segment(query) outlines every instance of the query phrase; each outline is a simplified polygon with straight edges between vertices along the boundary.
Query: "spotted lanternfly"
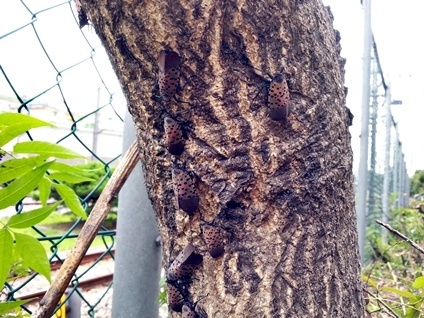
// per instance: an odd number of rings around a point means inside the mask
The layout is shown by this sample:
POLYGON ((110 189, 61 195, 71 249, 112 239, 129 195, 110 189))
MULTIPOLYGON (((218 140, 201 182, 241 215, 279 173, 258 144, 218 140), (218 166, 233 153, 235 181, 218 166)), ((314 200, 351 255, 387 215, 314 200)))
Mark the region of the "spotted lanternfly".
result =
POLYGON ((220 228, 207 224, 202 224, 201 226, 204 239, 205 240, 208 247, 208 251, 210 255, 214 258, 217 258, 221 256, 224 252, 224 239, 220 228))
POLYGON ((286 119, 290 112, 290 107, 289 102, 290 98, 288 85, 287 80, 283 74, 277 74, 271 81, 269 86, 268 93, 268 104, 270 108, 269 115, 271 119, 277 121, 286 120, 286 119))
POLYGON ((206 312, 202 309, 199 309, 199 308, 196 310, 197 303, 206 297, 207 296, 204 296, 193 304, 188 303, 190 302, 185 302, 182 307, 182 318, 207 318, 206 312))
POLYGON ((206 318, 207 316, 204 310, 197 310, 197 311, 193 308, 191 308, 189 304, 185 303, 182 308, 182 318, 206 318))
POLYGON ((158 59, 159 71, 159 77, 158 82, 160 95, 163 99, 167 101, 174 97, 179 87, 180 68, 181 60, 180 56, 175 52, 171 50, 162 50, 159 55, 158 59))
POLYGON ((184 170, 176 168, 172 168, 172 178, 174 189, 175 195, 177 196, 179 208, 186 212, 190 214, 197 210, 199 203, 199 198, 197 192, 195 181, 190 174, 190 173, 184 170))
POLYGON ((348 120, 347 119, 348 126, 352 126, 353 122, 354 115, 353 114, 348 107, 346 107, 346 111, 348 120))
POLYGON ((168 151, 173 155, 181 155, 184 150, 184 140, 183 135, 184 135, 182 127, 175 120, 168 116, 164 117, 164 127, 168 151))
POLYGON ((167 279, 170 281, 175 281, 187 278, 191 276, 195 268, 202 263, 203 259, 202 255, 195 253, 195 246, 191 243, 186 246, 186 247, 177 257, 171 264, 168 269, 167 274, 167 279))
POLYGON ((179 288, 178 288, 174 285, 170 283, 167 283, 167 292, 168 304, 172 310, 177 312, 181 312, 184 302, 184 297, 182 293, 179 288))
POLYGON ((182 309, 182 318, 196 318, 197 315, 195 311, 190 308, 189 305, 185 304, 183 304, 182 309))
POLYGON ((79 26, 81 30, 84 26, 85 26, 89 24, 87 15, 86 14, 82 8, 81 5, 80 0, 74 0, 76 6, 76 10, 78 14, 79 26))

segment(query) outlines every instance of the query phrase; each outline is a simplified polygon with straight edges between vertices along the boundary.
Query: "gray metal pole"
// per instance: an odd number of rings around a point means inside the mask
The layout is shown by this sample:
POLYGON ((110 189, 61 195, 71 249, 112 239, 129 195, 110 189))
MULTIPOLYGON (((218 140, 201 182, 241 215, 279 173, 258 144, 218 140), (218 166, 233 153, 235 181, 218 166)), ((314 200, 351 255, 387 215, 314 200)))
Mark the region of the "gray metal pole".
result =
POLYGON ((405 172, 405 159, 403 151, 402 154, 400 161, 400 179, 399 194, 400 208, 402 208, 406 207, 405 202, 405 181, 406 177, 405 172))
POLYGON ((363 0, 364 20, 364 36, 363 59, 363 78, 362 101, 361 129, 360 142, 360 155, 357 190, 357 209, 359 244, 359 249, 362 262, 364 262, 365 238, 366 219, 367 209, 367 205, 366 201, 367 197, 368 171, 368 151, 369 117, 370 91, 370 70, 371 48, 372 41, 371 22, 371 0, 363 0))
POLYGON ((402 192, 402 207, 406 208, 407 206, 407 195, 408 197, 407 188, 407 181, 408 177, 406 173, 406 164, 404 160, 402 167, 403 175, 402 192))
MULTIPOLYGON (((158 306, 159 284, 161 268, 161 252, 156 242, 158 232, 153 210, 146 191, 142 167, 139 162, 119 193, 117 229, 117 242, 113 286, 112 317, 116 318, 147 317, 151 318, 158 317, 158 306)), ((123 142, 124 152, 129 147, 136 137, 134 123, 128 112, 125 119, 123 142)))
MULTIPOLYGON (((82 300, 80 295, 76 292, 74 292, 69 298, 66 303, 66 318, 80 318, 81 316, 81 306, 82 300)), ((65 293, 68 295, 71 289, 72 288, 68 288, 65 293)), ((56 317, 57 313, 55 316, 56 317)))
MULTIPOLYGON (((398 196, 399 174, 399 168, 400 160, 399 155, 400 151, 400 147, 397 129, 396 125, 395 128, 395 133, 396 131, 395 138, 393 154, 393 182, 392 191, 396 196, 394 204, 395 209, 397 209, 399 205, 398 204, 397 199, 398 201, 398 196)), ((386 128, 387 130, 387 125, 386 128)))
POLYGON ((405 207, 407 207, 409 206, 410 190, 410 181, 407 170, 406 163, 405 164, 404 168, 405 178, 405 184, 406 188, 405 193, 406 193, 405 198, 405 207))
MULTIPOLYGON (((403 153, 402 144, 399 140, 398 159, 398 169, 397 171, 398 175, 397 192, 397 199, 398 203, 396 207, 398 208, 402 208, 403 206, 402 202, 403 192, 403 180, 404 182, 403 175, 403 166, 404 168, 403 161, 403 153)), ((397 136, 399 137, 398 130, 396 129, 397 136)))
POLYGON ((372 85, 371 94, 372 104, 370 118, 371 125, 370 138, 371 145, 370 146, 370 153, 369 157, 370 161, 369 167, 368 198, 368 204, 367 223, 369 223, 371 217, 373 222, 375 219, 377 201, 377 198, 381 195, 377 191, 376 181, 377 177, 377 159, 376 161, 377 153, 376 149, 377 145, 377 130, 378 106, 378 86, 377 79, 379 75, 377 63, 375 57, 372 60, 372 75, 371 73, 372 81, 372 85))
MULTIPOLYGON (((101 88, 100 83, 97 90, 97 101, 96 110, 97 110, 94 115, 94 119, 93 136, 92 151, 95 155, 97 152, 98 137, 99 131, 99 118, 100 114, 98 110, 99 110, 100 106, 100 94, 101 88)), ((95 160, 95 158, 93 154, 92 156, 92 160, 95 160)))
MULTIPOLYGON (((383 212, 382 219, 384 223, 388 223, 389 210, 390 198, 390 159, 391 137, 391 127, 392 123, 391 106, 391 90, 388 84, 386 92, 386 128, 385 151, 385 164, 384 173, 383 196, 383 200, 382 204, 383 208, 383 212)), ((382 238, 383 242, 387 242, 387 231, 382 231, 382 238)))

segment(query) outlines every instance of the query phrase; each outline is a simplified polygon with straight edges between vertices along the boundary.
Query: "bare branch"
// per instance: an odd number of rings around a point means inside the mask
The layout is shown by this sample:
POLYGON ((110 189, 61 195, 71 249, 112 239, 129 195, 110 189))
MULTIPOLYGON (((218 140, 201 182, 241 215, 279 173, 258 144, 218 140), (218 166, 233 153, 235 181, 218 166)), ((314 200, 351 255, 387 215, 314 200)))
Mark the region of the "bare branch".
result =
POLYGON ((391 317, 399 318, 399 316, 391 309, 389 305, 388 305, 377 296, 370 292, 366 289, 363 290, 372 297, 380 304, 383 306, 382 310, 386 311, 391 317))
POLYGON ((384 227, 408 243, 413 247, 423 254, 424 254, 424 249, 422 248, 416 243, 406 236, 390 226, 390 225, 383 223, 382 221, 376 220, 377 221, 375 222, 384 227))

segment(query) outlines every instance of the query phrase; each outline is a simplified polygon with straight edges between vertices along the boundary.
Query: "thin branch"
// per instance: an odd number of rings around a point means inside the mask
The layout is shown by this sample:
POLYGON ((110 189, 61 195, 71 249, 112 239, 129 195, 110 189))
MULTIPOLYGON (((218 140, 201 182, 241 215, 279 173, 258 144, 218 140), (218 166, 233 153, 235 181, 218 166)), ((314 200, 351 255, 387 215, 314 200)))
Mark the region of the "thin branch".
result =
POLYGON ((118 166, 100 196, 82 229, 73 248, 60 269, 50 288, 40 302, 36 312, 31 316, 35 318, 48 318, 52 316, 55 308, 59 302, 60 298, 64 293, 71 279, 95 237, 99 228, 109 212, 113 200, 116 196, 132 171, 139 159, 139 152, 135 141, 122 158, 118 166))
POLYGON ((423 254, 424 254, 424 249, 422 248, 416 243, 406 236, 390 226, 390 225, 383 223, 382 221, 376 220, 376 224, 377 223, 382 226, 389 230, 391 232, 395 234, 408 243, 413 247, 423 254))
POLYGON ((386 303, 376 296, 370 292, 366 289, 364 289, 365 292, 374 298, 377 302, 383 306, 382 310, 386 310, 389 315, 396 318, 400 318, 390 307, 390 306, 386 304, 386 303))

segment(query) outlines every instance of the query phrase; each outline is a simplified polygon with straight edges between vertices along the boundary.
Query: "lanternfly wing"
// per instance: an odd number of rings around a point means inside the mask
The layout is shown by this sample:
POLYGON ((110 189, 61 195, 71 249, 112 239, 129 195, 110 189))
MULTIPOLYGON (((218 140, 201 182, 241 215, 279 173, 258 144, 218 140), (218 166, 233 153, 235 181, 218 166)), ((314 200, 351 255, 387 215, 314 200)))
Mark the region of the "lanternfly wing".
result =
POLYGON ((173 168, 172 173, 172 177, 174 189, 175 194, 176 194, 179 206, 182 210, 190 214, 197 210, 199 203, 199 199, 195 182, 191 176, 190 173, 184 170, 176 168, 173 168))
POLYGON ((200 227, 202 227, 203 236, 205 240, 208 247, 208 250, 210 254, 213 258, 217 258, 221 256, 224 252, 224 239, 220 228, 206 224, 204 224, 200 227))
POLYGON ((175 286, 173 284, 167 283, 167 292, 168 304, 172 310, 177 312, 181 312, 184 303, 184 299, 183 295, 179 289, 175 286))
POLYGON ((289 100, 290 98, 289 91, 286 78, 283 74, 277 74, 272 80, 268 92, 268 104, 270 108, 269 116, 273 120, 280 121, 286 119, 290 112, 289 100))
POLYGON ((184 250, 180 252, 176 259, 172 262, 168 269, 167 274, 167 279, 173 281, 174 281, 190 277, 194 271, 195 267, 201 264, 203 260, 203 256, 199 254, 195 253, 195 248, 193 244, 189 243, 184 250))
POLYGON ((164 128, 167 141, 167 143, 168 151, 173 155, 181 155, 184 150, 184 145, 183 130, 181 126, 173 119, 168 116, 164 118, 164 128))
POLYGON ((187 304, 183 304, 182 309, 182 318, 196 318, 196 314, 195 311, 190 308, 187 304))
POLYGON ((159 68, 162 73, 167 73, 173 69, 176 69, 180 67, 181 59, 179 55, 175 52, 171 50, 162 50, 160 52, 158 60, 159 68))
POLYGON ((179 86, 180 68, 181 59, 179 55, 175 52, 170 50, 162 50, 159 55, 158 61, 159 71, 160 69, 158 82, 159 86, 159 91, 161 96, 164 100, 168 100, 175 96, 177 92, 179 86))
POLYGON ((80 0, 74 0, 76 6, 76 10, 78 15, 78 22, 80 29, 89 24, 88 18, 81 5, 80 0))

